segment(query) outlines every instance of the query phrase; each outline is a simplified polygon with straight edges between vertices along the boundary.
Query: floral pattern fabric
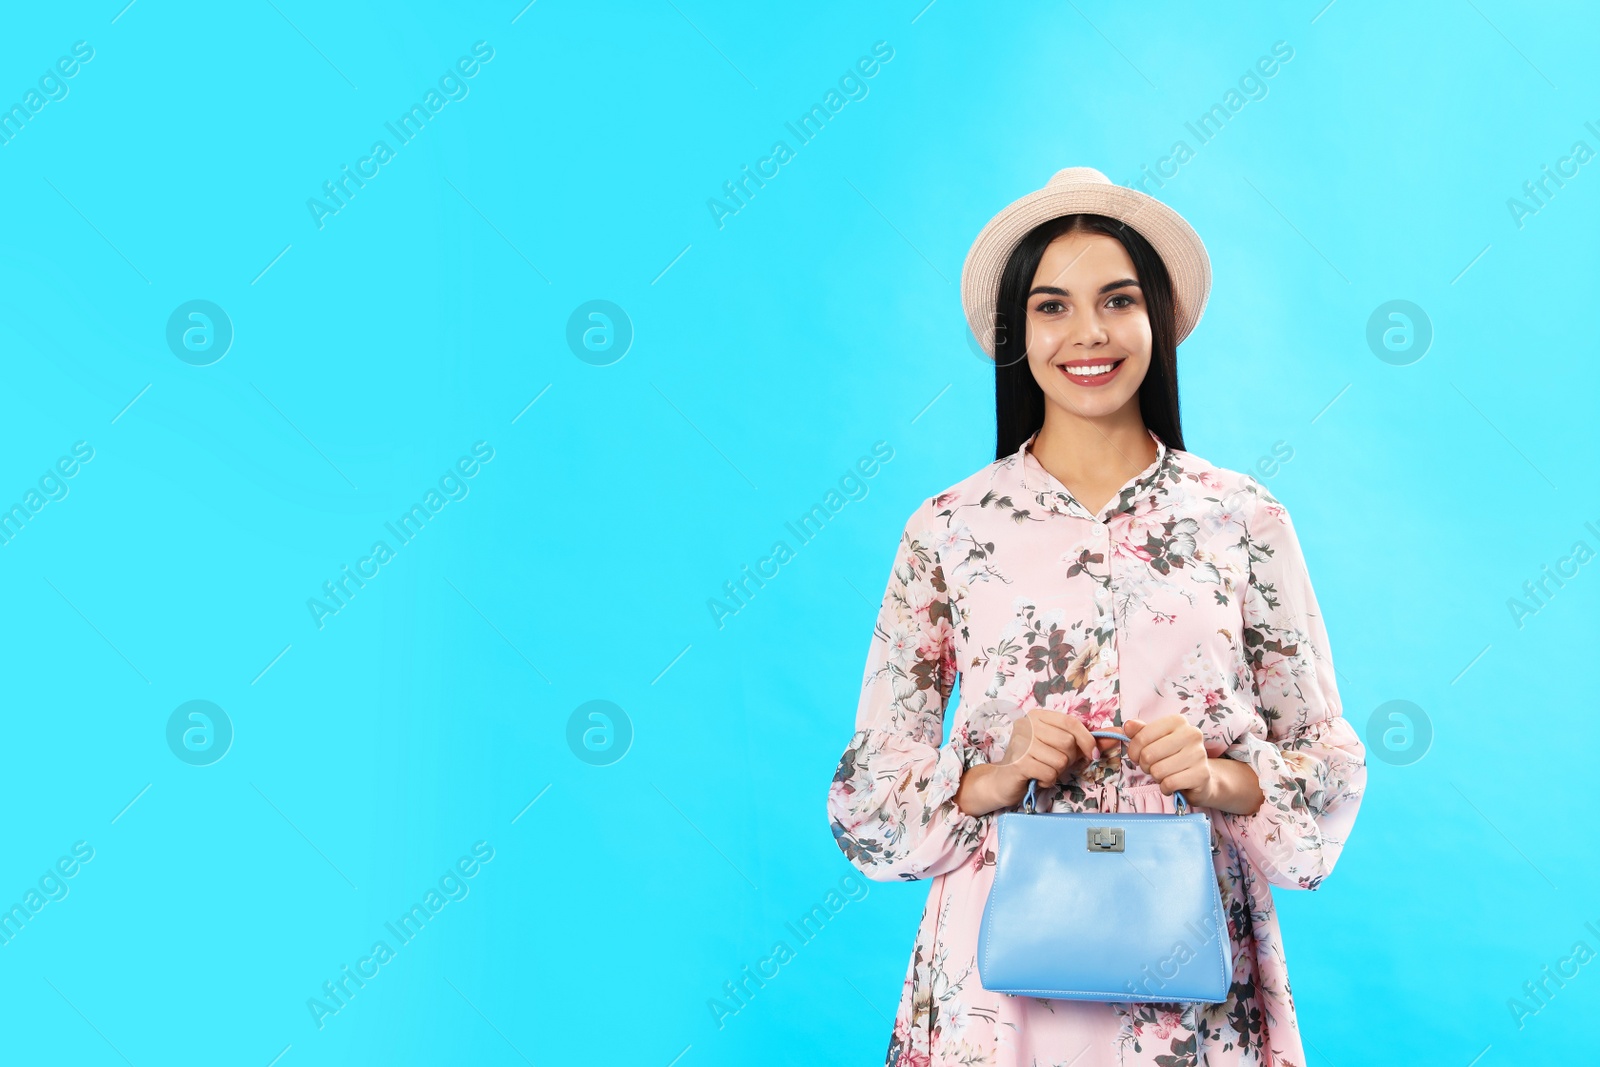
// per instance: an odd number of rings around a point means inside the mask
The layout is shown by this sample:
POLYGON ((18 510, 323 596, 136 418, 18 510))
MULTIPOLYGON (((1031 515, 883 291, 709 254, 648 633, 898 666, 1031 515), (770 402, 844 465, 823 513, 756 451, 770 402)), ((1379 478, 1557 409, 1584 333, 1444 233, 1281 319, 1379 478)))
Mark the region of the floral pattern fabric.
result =
MULTIPOLYGON (((1167 445, 1151 431, 1159 455, 1094 515, 1032 456, 1032 441, 920 505, 904 528, 874 630, 855 725, 831 782, 827 806, 836 843, 854 866, 876 881, 931 879, 888 1047, 888 1067, 1304 1066, 1284 947, 1269 887, 1315 889, 1331 872, 1354 822, 1367 781, 1364 745, 1342 713, 1328 637, 1286 508, 1258 481, 1167 445), (983 990, 975 961, 979 924, 993 876, 998 814, 968 816, 954 802, 964 770, 1003 757, 1013 723, 997 702, 1071 713, 1093 730, 1179 713, 1203 732, 1208 755, 1241 760, 1256 771, 1265 801, 1249 816, 1208 809, 1213 825, 1213 858, 1232 948, 1232 983, 1227 1001, 1216 1005, 1084 1002, 1014 996, 983 990), (959 675, 960 691, 947 739, 945 718, 959 675)), ((1174 811, 1154 780, 1127 760, 1106 759, 1039 793, 1042 811, 1174 811)))

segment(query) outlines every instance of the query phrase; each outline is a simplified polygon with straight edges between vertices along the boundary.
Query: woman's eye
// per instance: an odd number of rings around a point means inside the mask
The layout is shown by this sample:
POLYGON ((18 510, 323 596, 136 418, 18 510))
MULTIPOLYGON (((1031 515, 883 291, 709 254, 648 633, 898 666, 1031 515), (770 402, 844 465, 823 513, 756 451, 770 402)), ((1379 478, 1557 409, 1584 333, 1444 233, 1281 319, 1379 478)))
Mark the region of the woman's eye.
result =
POLYGON ((1048 300, 1040 303, 1035 310, 1044 314, 1054 314, 1062 310, 1063 306, 1060 301, 1052 300, 1048 300))
POLYGON ((1133 299, 1125 294, 1115 294, 1110 301, 1126 301, 1125 305, 1112 303, 1112 306, 1120 308, 1134 305, 1133 299))

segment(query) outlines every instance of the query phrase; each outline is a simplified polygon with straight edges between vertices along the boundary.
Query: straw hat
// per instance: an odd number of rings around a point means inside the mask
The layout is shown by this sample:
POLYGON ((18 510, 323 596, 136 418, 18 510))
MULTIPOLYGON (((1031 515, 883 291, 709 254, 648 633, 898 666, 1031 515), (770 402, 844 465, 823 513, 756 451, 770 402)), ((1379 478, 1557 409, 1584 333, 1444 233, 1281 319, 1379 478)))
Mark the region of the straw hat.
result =
POLYGON ((1044 188, 1027 194, 1001 210, 983 228, 968 253, 962 269, 962 298, 968 325, 991 360, 994 356, 993 336, 1000 278, 1008 259, 1024 236, 1040 223, 1069 214, 1090 213, 1120 219, 1143 236, 1160 256, 1171 278, 1174 293, 1177 342, 1181 342, 1197 325, 1208 297, 1211 278, 1209 259, 1200 237, 1177 212, 1144 192, 1113 184, 1104 174, 1091 167, 1070 167, 1057 172, 1044 188))

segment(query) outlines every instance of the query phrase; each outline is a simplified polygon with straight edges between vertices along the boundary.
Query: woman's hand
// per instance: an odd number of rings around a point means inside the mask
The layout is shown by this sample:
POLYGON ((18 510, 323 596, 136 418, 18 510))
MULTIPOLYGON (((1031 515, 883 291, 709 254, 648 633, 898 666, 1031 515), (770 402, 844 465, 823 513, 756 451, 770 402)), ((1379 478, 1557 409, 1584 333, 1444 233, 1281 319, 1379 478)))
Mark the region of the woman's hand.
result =
POLYGON ((980 815, 1018 804, 1025 794, 1029 780, 1036 779, 1042 787, 1056 785, 1098 751, 1104 751, 1117 744, 1115 739, 1095 739, 1080 719, 1065 713, 1036 707, 1014 722, 1011 740, 998 763, 974 765, 964 775, 956 798, 959 809, 969 815, 980 815))
POLYGON ((1251 814, 1258 808, 1263 798, 1255 771, 1248 765, 1232 759, 1208 757, 1202 732, 1180 714, 1169 714, 1147 724, 1135 719, 1125 720, 1120 729, 1129 737, 1128 757, 1159 783, 1162 794, 1169 795, 1180 789, 1191 804, 1238 814, 1251 814))
POLYGON ((1128 757, 1159 783, 1162 793, 1169 796, 1180 789, 1193 804, 1208 805, 1213 786, 1212 771, 1202 732, 1181 715, 1174 713, 1157 719, 1147 724, 1137 719, 1125 720, 1120 730, 1129 737, 1128 757))

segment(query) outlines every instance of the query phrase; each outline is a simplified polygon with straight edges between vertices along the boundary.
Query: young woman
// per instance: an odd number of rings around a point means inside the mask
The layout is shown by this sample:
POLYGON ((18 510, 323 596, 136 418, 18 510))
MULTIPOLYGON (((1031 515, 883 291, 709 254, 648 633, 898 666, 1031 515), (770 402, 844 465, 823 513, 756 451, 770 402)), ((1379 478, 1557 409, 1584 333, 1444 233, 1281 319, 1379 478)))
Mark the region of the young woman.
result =
POLYGON ((1305 1064, 1270 886, 1314 890, 1332 870, 1354 821, 1365 786, 1364 745, 1341 711, 1327 634, 1287 510, 1252 476, 1217 467, 1182 449, 1175 348, 1197 323, 1209 292, 1210 264, 1198 235, 1172 209, 1089 168, 1068 168, 994 217, 975 242, 962 273, 967 319, 996 365, 996 461, 920 504, 905 526, 873 634, 856 723, 831 785, 828 808, 836 841, 852 864, 877 881, 933 879, 902 992, 886 1063, 904 1066, 1062 1067, 1305 1064), (1115 1003, 1032 998, 985 991, 975 957, 981 916, 993 878, 996 813, 1017 808, 1030 779, 1038 780, 1041 810, 1173 812, 1175 789, 1208 813, 1234 968, 1228 999, 1220 1004, 1115 1003), (1090 737, 1092 729, 1117 729, 1132 738, 1123 758, 1119 743, 1090 737), (959 674, 962 692, 946 742, 945 718, 959 674))

